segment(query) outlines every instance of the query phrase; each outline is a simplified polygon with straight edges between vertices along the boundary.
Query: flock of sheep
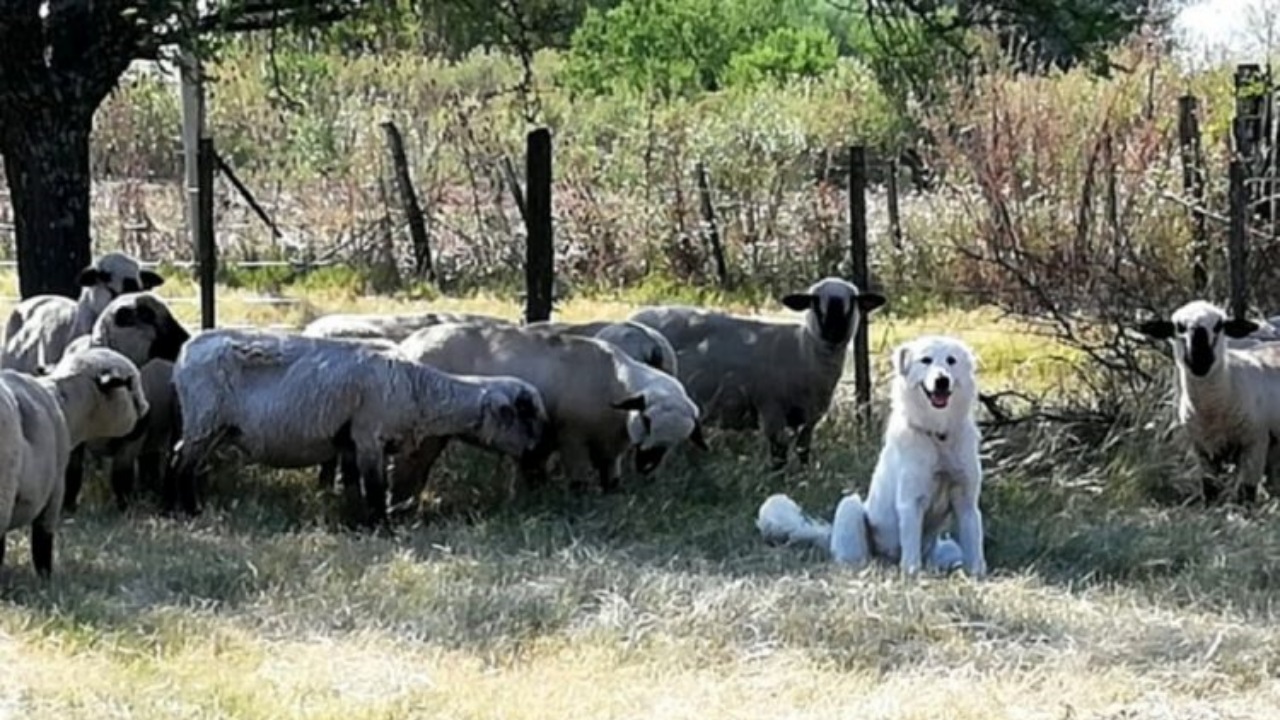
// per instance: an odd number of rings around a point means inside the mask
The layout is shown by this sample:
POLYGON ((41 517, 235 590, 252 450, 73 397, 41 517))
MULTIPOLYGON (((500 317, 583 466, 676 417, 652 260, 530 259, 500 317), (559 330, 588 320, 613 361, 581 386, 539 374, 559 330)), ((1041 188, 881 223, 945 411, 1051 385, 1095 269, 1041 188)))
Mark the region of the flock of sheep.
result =
MULTIPOLYGON (((0 376, 0 564, 7 531, 31 525, 33 565, 42 576, 52 572, 53 538, 62 514, 76 510, 87 454, 106 460, 117 505, 127 508, 138 485, 160 492, 165 509, 199 513, 204 476, 219 447, 234 446, 248 461, 275 468, 319 467, 320 485, 332 489, 339 480, 357 524, 378 525, 393 511, 413 505, 442 450, 454 439, 510 457, 527 484, 546 482, 553 458, 575 486, 595 480, 604 492, 617 490, 628 453, 638 474, 652 474, 682 442, 707 451, 703 426, 763 431, 775 470, 786 464, 793 439, 798 463, 808 463, 814 428, 827 413, 844 367, 848 346, 863 317, 885 303, 884 297, 831 277, 781 299, 786 308, 804 313, 803 323, 772 322, 685 306, 648 306, 621 322, 517 324, 496 317, 440 313, 324 316, 297 333, 223 328, 189 334, 162 299, 149 291, 165 281, 127 255, 109 252, 80 273, 80 300, 51 296, 30 297, 14 309, 7 326, 0 376)), ((1181 381, 1179 417, 1203 460, 1238 460, 1242 487, 1254 488, 1264 466, 1275 469, 1271 440, 1280 432, 1280 396, 1257 377, 1280 372, 1280 344, 1227 347, 1226 337, 1241 338, 1260 328, 1206 303, 1190 303, 1167 320, 1145 323, 1143 332, 1172 341, 1181 381)), ((977 384, 947 370, 973 370, 968 348, 945 337, 929 345, 948 360, 928 368, 913 363, 910 343, 896 350, 904 432, 918 430, 914 417, 947 409, 949 422, 967 428, 972 415, 968 401, 947 407, 945 383, 977 384)), ((885 557, 884 537, 898 539, 898 518, 888 535, 877 519, 897 512, 906 528, 941 528, 930 497, 904 499, 900 486, 956 496, 957 490, 909 479, 873 484, 870 509, 857 508, 858 546, 885 557), (910 502, 924 514, 912 519, 910 502)), ((972 497, 956 507, 965 565, 982 572, 976 431, 964 432, 964 460, 947 450, 932 454, 929 476, 963 475, 972 497)), ((923 456, 906 445, 885 449, 876 476, 902 474, 923 456)), ((926 433, 931 442, 948 443, 941 425, 926 433)), ((909 544, 911 561, 919 564, 921 546, 909 544)))
POLYGON ((595 480, 603 491, 617 490, 628 454, 640 476, 654 472, 674 448, 686 442, 706 452, 703 425, 764 430, 776 468, 786 463, 792 432, 799 462, 808 462, 813 429, 829 408, 851 339, 863 315, 884 304, 884 298, 832 277, 782 299, 786 307, 806 313, 804 323, 774 323, 682 306, 646 307, 624 322, 517 324, 496 317, 440 313, 324 316, 296 334, 254 329, 217 329, 190 334, 153 290, 165 281, 124 253, 108 253, 81 272, 79 301, 55 296, 30 297, 15 308, 7 325, 0 383, 0 446, 13 457, 0 457, 0 533, 32 525, 33 564, 42 576, 51 572, 53 536, 63 512, 75 512, 88 454, 106 461, 117 505, 126 509, 139 485, 159 492, 166 509, 198 514, 205 485, 202 480, 219 448, 233 446, 247 461, 275 468, 319 467, 319 483, 331 489, 339 479, 355 524, 376 525, 416 500, 445 445, 454 439, 513 458, 524 483, 540 484, 557 465, 576 487, 595 480))

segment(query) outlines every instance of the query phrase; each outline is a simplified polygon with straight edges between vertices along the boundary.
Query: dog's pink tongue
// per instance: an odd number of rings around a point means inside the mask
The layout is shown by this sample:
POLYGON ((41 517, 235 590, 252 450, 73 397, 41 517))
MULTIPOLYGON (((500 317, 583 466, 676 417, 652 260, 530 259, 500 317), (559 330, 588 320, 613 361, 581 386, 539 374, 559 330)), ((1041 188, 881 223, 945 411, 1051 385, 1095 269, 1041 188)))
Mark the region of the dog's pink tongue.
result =
POLYGON ((944 408, 947 406, 949 399, 949 395, 939 394, 928 395, 932 405, 936 408, 944 408))

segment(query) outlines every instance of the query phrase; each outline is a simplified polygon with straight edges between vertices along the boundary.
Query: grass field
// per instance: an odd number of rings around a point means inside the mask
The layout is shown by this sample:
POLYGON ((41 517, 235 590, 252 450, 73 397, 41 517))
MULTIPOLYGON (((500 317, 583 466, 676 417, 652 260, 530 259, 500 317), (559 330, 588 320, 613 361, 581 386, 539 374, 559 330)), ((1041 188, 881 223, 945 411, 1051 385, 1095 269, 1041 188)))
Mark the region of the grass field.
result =
MULTIPOLYGON (((765 455, 758 438, 712 435, 713 456, 679 453, 653 482, 629 482, 620 495, 576 497, 555 489, 506 503, 499 492, 507 465, 454 447, 440 476, 448 510, 384 538, 335 530, 334 501, 315 490, 314 474, 227 470, 215 477, 211 507, 193 522, 160 518, 147 506, 124 518, 111 508, 103 479, 89 482, 82 511, 60 534, 55 580, 42 585, 30 570, 25 536, 14 535, 0 591, 0 718, 722 718, 1271 718, 1280 713, 1280 635, 1274 594, 1280 583, 1280 526, 1273 508, 1247 512, 1154 506, 1112 489, 1136 475, 1165 473, 1177 459, 1143 433, 1120 439, 1134 448, 1110 453, 1068 442, 1054 429, 1019 428, 988 437, 984 505, 991 579, 975 583, 960 576, 902 581, 891 568, 850 574, 799 550, 764 547, 753 526, 755 508, 768 493, 785 489, 818 514, 829 515, 843 487, 865 488, 876 450, 875 437, 857 433, 843 405, 817 433, 817 466, 776 479, 759 471, 765 455)), ((890 343, 923 332, 952 332, 975 345, 987 388, 1061 383, 1066 352, 990 312, 975 310, 901 321, 887 315, 872 327, 878 378, 890 343)), ((271 311, 228 292, 219 308, 223 322, 301 322, 307 315, 342 309, 391 309, 394 302, 315 292, 304 308, 271 311)), ((627 302, 574 300, 562 310, 566 318, 624 315, 627 302)), ((431 303, 437 307, 516 315, 513 302, 482 298, 431 303)), ((196 306, 179 305, 183 319, 194 325, 196 306)), ((174 281, 164 291, 189 297, 190 289, 174 281)))

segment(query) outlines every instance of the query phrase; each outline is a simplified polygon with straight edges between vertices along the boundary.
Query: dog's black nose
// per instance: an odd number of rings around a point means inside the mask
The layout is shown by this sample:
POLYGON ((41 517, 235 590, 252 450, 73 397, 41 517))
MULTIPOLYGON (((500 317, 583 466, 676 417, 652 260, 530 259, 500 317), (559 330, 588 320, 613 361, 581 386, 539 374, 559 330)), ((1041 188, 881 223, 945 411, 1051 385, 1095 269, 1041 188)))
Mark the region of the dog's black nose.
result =
POLYGON ((935 393, 940 391, 944 392, 950 390, 951 382, 949 377, 944 375, 936 378, 934 385, 935 393))

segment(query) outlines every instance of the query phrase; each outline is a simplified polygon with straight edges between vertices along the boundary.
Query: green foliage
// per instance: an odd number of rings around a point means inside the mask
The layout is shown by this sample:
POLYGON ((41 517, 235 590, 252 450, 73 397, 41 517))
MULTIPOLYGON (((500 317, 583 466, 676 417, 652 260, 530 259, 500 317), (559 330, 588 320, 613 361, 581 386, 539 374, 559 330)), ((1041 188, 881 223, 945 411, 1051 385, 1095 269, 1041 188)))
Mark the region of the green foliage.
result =
POLYGON ((565 78, 568 87, 588 93, 637 92, 667 99, 716 90, 736 82, 754 83, 766 77, 774 79, 815 76, 833 66, 837 45, 825 26, 798 0, 626 0, 607 12, 591 10, 573 37, 565 78))

